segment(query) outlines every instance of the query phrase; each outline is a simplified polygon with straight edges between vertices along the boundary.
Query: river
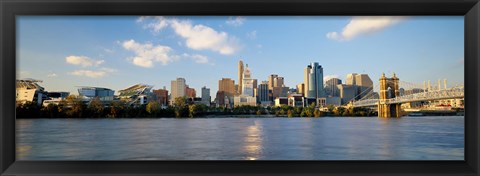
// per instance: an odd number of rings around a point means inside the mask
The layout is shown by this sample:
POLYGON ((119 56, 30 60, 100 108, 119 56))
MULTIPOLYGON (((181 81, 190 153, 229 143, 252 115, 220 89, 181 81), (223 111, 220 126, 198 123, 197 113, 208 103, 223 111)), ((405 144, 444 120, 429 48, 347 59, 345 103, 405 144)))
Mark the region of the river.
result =
POLYGON ((260 117, 252 118, 205 118, 183 119, 168 118, 146 119, 16 119, 16 154, 17 160, 464 160, 464 116, 440 116, 389 118, 361 117, 286 118, 270 118, 260 117))

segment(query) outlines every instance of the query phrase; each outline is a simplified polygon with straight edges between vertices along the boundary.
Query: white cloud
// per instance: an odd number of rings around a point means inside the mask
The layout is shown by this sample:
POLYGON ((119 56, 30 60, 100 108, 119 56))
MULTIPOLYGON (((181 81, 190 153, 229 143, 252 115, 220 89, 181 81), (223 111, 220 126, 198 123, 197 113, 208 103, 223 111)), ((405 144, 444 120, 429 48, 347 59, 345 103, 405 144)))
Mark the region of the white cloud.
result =
POLYGON ((83 67, 97 66, 102 64, 103 62, 104 64, 104 60, 95 60, 85 56, 75 56, 71 55, 73 56, 68 56, 66 57, 66 61, 67 63, 75 65, 79 65, 83 67))
POLYGON ((150 29, 155 32, 159 32, 163 29, 167 27, 169 24, 169 22, 165 17, 161 16, 141 16, 137 21, 137 22, 142 23, 146 23, 143 28, 150 29))
POLYGON ((46 76, 48 77, 57 77, 59 76, 55 73, 51 73, 46 76))
POLYGON ((189 20, 183 20, 173 19, 162 17, 141 17, 136 21, 147 24, 143 27, 150 29, 155 32, 159 32, 166 27, 170 26, 178 36, 182 37, 185 41, 185 45, 189 48, 196 50, 209 50, 217 52, 225 55, 229 55, 234 53, 240 49, 236 38, 228 35, 226 32, 217 31, 210 27, 201 24, 193 25, 189 20))
POLYGON ((193 60, 197 63, 204 64, 209 62, 207 61, 209 61, 207 56, 205 56, 197 54, 191 55, 184 53, 183 55, 184 57, 189 58, 193 60))
POLYGON ((247 37, 251 39, 256 39, 257 37, 257 31, 255 30, 253 31, 252 31, 248 33, 247 32, 247 37))
POLYGON ((103 71, 86 70, 77 70, 70 73, 71 74, 77 76, 84 76, 94 78, 99 78, 105 76, 107 72, 103 71))
POLYGON ((229 18, 226 22, 226 24, 234 26, 239 26, 243 25, 243 24, 245 20, 245 18, 238 16, 236 17, 229 17, 229 18))
POLYGON ((324 80, 323 78, 324 82, 325 82, 333 78, 339 78, 339 76, 337 75, 328 75, 324 76, 324 80))
POLYGON ((225 32, 218 32, 210 27, 199 24, 200 25, 193 25, 188 21, 184 21, 172 20, 172 28, 174 29, 175 33, 187 40, 185 43, 187 47, 197 50, 210 50, 218 52, 221 54, 227 55, 232 54, 239 50, 239 47, 235 38, 231 37, 225 32))
POLYGON ((358 36, 366 34, 370 34, 378 32, 403 20, 407 17, 397 16, 361 16, 359 17, 353 17, 347 25, 343 29, 340 33, 336 32, 330 32, 326 34, 327 38, 340 41, 347 41, 352 39, 358 36))
POLYGON ((135 56, 131 58, 133 64, 143 67, 150 68, 154 66, 154 62, 160 62, 164 65, 166 65, 174 59, 169 54, 172 50, 170 47, 161 45, 154 45, 150 43, 141 44, 136 42, 132 39, 131 40, 125 41, 122 44, 123 48, 127 50, 132 51, 136 54, 135 56))

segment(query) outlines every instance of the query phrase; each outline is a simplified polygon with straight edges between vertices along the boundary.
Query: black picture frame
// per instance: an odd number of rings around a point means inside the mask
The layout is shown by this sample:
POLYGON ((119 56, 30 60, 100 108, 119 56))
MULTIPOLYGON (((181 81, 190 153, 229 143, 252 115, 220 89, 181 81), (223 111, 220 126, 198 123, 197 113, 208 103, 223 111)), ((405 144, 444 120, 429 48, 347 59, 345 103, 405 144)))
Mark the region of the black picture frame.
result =
POLYGON ((0 37, 1 41, 0 54, 0 169, 0 175, 183 175, 365 175, 449 175, 478 176, 480 172, 479 151, 480 138, 478 128, 480 128, 478 103, 480 98, 478 92, 479 76, 480 40, 479 36, 480 24, 480 5, 478 0, 297 0, 153 0, 12 0, 0 0, 0 37), (16 37, 15 20, 15 15, 423 15, 457 15, 465 17, 465 91, 465 161, 460 161, 15 161, 15 77, 16 73, 15 48, 16 37))

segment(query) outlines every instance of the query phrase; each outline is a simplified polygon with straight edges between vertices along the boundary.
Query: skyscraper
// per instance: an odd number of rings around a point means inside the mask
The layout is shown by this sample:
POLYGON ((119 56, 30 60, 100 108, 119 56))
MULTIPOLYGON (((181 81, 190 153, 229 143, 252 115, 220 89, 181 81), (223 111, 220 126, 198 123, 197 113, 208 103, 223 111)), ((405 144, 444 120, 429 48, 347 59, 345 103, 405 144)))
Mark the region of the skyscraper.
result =
POLYGON ((219 87, 218 91, 222 91, 225 92, 226 95, 230 97, 234 95, 235 95, 235 87, 234 80, 233 80, 229 78, 222 78, 222 80, 219 80, 219 87))
POLYGON ((253 83, 253 79, 251 77, 251 73, 247 63, 245 70, 244 69, 243 80, 242 95, 249 96, 254 96, 253 89, 254 88, 253 83))
POLYGON ((242 94, 243 80, 244 67, 243 62, 241 59, 238 63, 238 89, 237 93, 238 95, 242 94))
POLYGON ((171 83, 171 99, 172 101, 176 99, 174 98, 180 97, 184 97, 186 92, 186 80, 183 78, 177 78, 176 80, 172 80, 171 83))
POLYGON ((356 77, 357 73, 349 73, 351 74, 347 74, 347 78, 345 84, 348 85, 356 85, 356 77))
MULTIPOLYGON (((312 63, 311 62, 310 68, 311 68, 309 73, 308 76, 308 96, 306 97, 313 98, 317 98, 324 97, 323 75, 323 69, 321 65, 320 65, 316 62, 312 63)), ((308 65, 307 68, 308 70, 308 65)))
POLYGON ((304 93, 304 97, 309 97, 308 91, 309 85, 309 74, 311 70, 312 66, 311 68, 311 65, 307 65, 307 66, 304 70, 304 91, 303 89, 304 93))
POLYGON ((211 101, 210 90, 208 87, 207 89, 205 85, 203 88, 202 86, 202 93, 201 91, 202 97, 201 95, 202 103, 204 104, 208 106, 209 106, 211 101))
POLYGON ((342 84, 342 80, 341 80, 337 78, 332 78, 328 80, 327 80, 325 84, 325 91, 326 95, 334 97, 340 97, 340 96, 339 87, 338 89, 337 85, 342 84))
POLYGON ((279 76, 275 74, 271 74, 268 78, 268 86, 269 90, 273 90, 273 87, 275 87, 274 84, 275 77, 276 78, 279 76))
POLYGON ((269 96, 268 81, 263 81, 262 83, 258 85, 258 100, 260 103, 265 102, 269 102, 270 100, 269 96))
POLYGON ((273 83, 274 81, 273 86, 274 87, 282 87, 284 84, 284 78, 282 77, 275 77, 273 83))

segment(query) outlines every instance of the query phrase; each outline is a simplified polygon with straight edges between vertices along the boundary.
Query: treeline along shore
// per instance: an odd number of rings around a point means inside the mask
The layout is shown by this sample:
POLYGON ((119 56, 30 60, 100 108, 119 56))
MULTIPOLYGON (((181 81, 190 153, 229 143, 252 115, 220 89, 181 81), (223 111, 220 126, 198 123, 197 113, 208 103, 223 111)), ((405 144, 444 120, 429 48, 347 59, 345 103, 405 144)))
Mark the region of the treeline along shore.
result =
POLYGON ((377 112, 364 108, 349 108, 329 106, 322 112, 312 104, 307 107, 292 107, 285 105, 278 107, 244 106, 237 106, 232 108, 218 107, 211 107, 201 104, 187 104, 186 98, 180 97, 176 98, 172 106, 163 107, 157 102, 153 101, 144 105, 136 106, 128 106, 123 102, 119 101, 115 101, 105 106, 99 99, 95 99, 87 104, 77 97, 71 96, 57 104, 50 104, 47 106, 38 105, 34 102, 29 102, 22 104, 17 104, 16 109, 16 118, 192 118, 213 117, 217 116, 222 117, 230 117, 236 115, 256 115, 251 117, 256 117, 264 115, 282 117, 317 117, 334 116, 338 117, 345 116, 356 116, 360 117, 371 116, 377 116, 377 112))

